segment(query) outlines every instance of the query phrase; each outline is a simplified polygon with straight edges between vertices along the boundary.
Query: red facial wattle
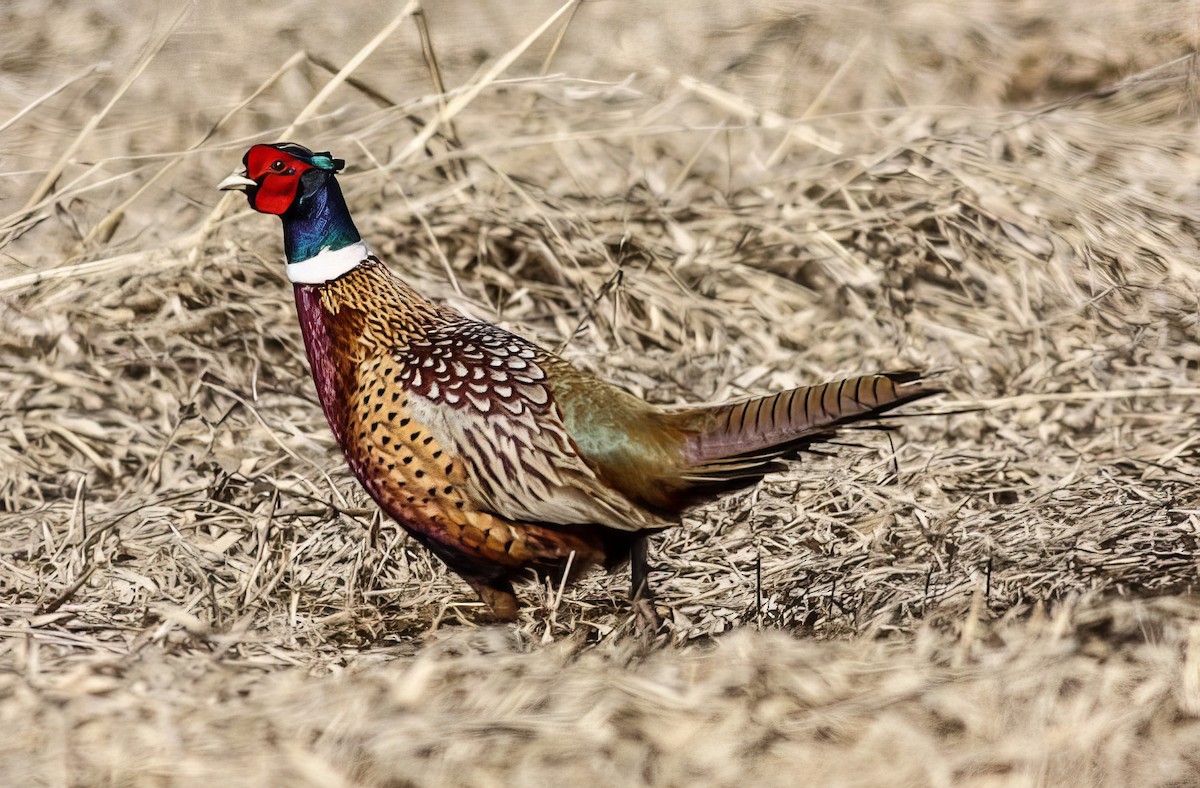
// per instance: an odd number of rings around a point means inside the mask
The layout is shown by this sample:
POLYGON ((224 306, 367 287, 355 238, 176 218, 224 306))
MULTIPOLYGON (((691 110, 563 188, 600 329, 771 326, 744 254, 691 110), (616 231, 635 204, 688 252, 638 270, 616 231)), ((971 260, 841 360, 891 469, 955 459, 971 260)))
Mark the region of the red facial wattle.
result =
POLYGON ((248 177, 254 180, 258 185, 250 196, 252 207, 261 212, 280 215, 284 214, 295 200, 302 173, 314 166, 268 145, 254 145, 244 158, 248 177))

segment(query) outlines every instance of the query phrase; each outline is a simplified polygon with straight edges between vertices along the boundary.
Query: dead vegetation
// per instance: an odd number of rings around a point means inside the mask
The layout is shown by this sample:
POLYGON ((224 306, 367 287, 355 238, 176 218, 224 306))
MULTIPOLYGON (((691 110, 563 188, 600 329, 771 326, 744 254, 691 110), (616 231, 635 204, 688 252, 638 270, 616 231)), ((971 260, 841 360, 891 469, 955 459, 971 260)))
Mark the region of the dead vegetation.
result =
POLYGON ((0 548, 0 782, 16 785, 252 785, 623 784, 1186 785, 1200 781, 1200 606, 1193 598, 1200 510, 1199 141, 1196 119, 1196 3, 896 3, 856 6, 661 4, 631 19, 628 6, 591 3, 513 15, 504 4, 447 3, 425 11, 446 94, 432 88, 416 19, 383 2, 336 15, 321 6, 17 3, 0 9, 0 548), (864 433, 701 511, 655 541, 656 582, 671 630, 650 645, 631 635, 622 579, 593 574, 572 589, 525 587, 528 614, 515 627, 479 628, 465 588, 378 515, 343 469, 310 388, 275 224, 211 190, 251 142, 288 136, 349 159, 346 189, 365 239, 413 284, 479 316, 501 321, 656 402, 714 400, 879 368, 942 368, 953 394, 923 409, 946 412, 982 402, 986 411, 899 419, 895 434, 864 433), (520 41, 559 11, 539 39, 520 41))

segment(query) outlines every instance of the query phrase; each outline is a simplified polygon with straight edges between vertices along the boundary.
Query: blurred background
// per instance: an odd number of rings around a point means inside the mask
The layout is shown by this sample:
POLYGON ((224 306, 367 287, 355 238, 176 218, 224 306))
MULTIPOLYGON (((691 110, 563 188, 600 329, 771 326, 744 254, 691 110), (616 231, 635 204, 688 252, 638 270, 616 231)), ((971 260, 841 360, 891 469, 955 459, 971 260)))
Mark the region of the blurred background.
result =
MULTIPOLYGON (((519 80, 548 72, 560 79, 485 91, 484 102, 457 121, 468 146, 473 128, 504 129, 510 145, 533 133, 527 118, 536 113, 539 135, 623 127, 645 147, 655 143, 645 130, 779 125, 786 119, 807 119, 819 130, 823 120, 857 112, 855 123, 878 128, 894 120, 896 109, 968 107, 998 111, 1072 97, 1195 50, 1199 13, 1195 2, 1021 2, 906 0, 848 5, 804 2, 646 2, 635 10, 614 0, 583 2, 530 48, 502 77, 519 80)), ((12 274, 94 254, 102 236, 112 233, 109 253, 169 239, 200 222, 215 201, 210 182, 251 142, 276 138, 341 67, 402 11, 403 3, 370 0, 335 10, 324 3, 157 2, 9 0, 0 11, 0 191, 8 237, 0 272, 12 274), (123 211, 119 227, 95 227, 168 163, 174 168, 123 211), (52 192, 30 213, 21 213, 36 187, 69 150, 52 192)), ((359 139, 382 162, 414 133, 406 113, 427 118, 434 89, 416 25, 410 19, 384 40, 353 75, 362 87, 339 86, 295 136, 320 148, 345 138, 359 139)), ((560 7, 541 0, 522 4, 519 14, 507 3, 446 0, 424 8, 446 89, 465 86, 560 7)), ((764 162, 778 146, 778 135, 744 134, 727 144, 765 145, 764 162)), ((760 172, 729 174, 735 186, 760 178, 760 172)), ((799 164, 813 163, 812 150, 801 144, 799 164)))

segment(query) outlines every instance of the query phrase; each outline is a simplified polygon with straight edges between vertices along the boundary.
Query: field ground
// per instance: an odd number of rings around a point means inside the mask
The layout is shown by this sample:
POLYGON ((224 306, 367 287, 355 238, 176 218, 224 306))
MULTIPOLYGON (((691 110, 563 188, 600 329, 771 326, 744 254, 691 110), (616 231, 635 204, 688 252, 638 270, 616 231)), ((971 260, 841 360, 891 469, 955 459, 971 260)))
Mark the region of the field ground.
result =
POLYGON ((647 785, 1176 786, 1200 784, 1200 599, 1195 596, 1200 515, 1200 253, 1199 3, 1160 0, 811 3, 591 2, 568 8, 523 50, 522 39, 559 10, 554 3, 432 3, 421 18, 381 1, 332 12, 325 4, 10 1, 0 8, 0 718, 0 785, 647 785), (654 541, 655 580, 669 623, 652 641, 632 631, 623 576, 592 575, 568 590, 528 585, 517 625, 482 626, 468 590, 379 516, 343 468, 314 398, 284 271, 277 223, 212 190, 251 143, 285 136, 347 158, 346 193, 367 242, 413 285, 472 314, 501 322, 655 402, 712 401, 878 369, 936 368, 950 391, 886 433, 863 431, 687 518, 654 541), (435 87, 420 42, 427 27, 445 91, 435 87))

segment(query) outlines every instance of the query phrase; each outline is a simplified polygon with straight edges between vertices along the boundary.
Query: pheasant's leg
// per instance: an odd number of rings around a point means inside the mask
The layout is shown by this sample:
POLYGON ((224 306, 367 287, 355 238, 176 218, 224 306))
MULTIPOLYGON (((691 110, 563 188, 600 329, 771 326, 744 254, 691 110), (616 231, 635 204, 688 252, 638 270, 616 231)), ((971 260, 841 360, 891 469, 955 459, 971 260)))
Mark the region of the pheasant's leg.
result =
POLYGON ((497 621, 515 621, 518 616, 518 605, 512 586, 507 580, 497 579, 488 579, 476 576, 464 576, 465 580, 475 591, 488 610, 491 617, 497 621))
POLYGON ((649 575, 650 569, 647 558, 647 547, 648 537, 640 536, 635 538, 630 547, 631 590, 630 597, 635 604, 641 600, 646 600, 653 603, 653 593, 649 584, 649 575))
POLYGON ((656 631, 663 622, 656 609, 654 595, 649 582, 650 567, 647 560, 648 544, 648 536, 636 537, 630 547, 631 591, 631 603, 638 617, 639 628, 651 632, 656 631))

